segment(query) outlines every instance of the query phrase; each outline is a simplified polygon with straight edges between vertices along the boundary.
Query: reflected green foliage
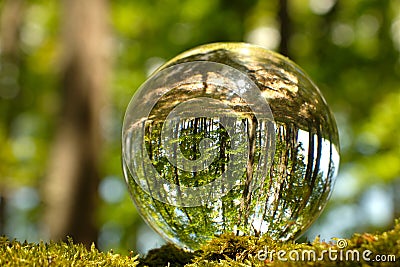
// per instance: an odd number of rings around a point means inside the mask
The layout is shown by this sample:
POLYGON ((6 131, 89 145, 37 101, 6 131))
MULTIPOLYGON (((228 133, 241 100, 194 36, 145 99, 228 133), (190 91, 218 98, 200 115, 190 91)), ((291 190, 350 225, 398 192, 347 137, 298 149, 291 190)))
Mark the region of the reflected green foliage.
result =
MULTIPOLYGON (((335 123, 325 102, 318 90, 298 67, 284 58, 255 46, 235 43, 223 43, 199 47, 173 59, 158 70, 180 63, 205 60, 225 64, 240 70, 252 79, 270 105, 275 122, 263 122, 254 118, 258 114, 242 107, 254 103, 236 100, 239 96, 227 97, 230 88, 222 89, 212 84, 212 77, 220 74, 209 71, 203 83, 189 83, 194 79, 190 75, 161 97, 141 126, 137 126, 127 113, 123 137, 125 174, 130 187, 132 197, 141 213, 154 229, 169 240, 193 250, 216 235, 229 232, 239 235, 267 235, 275 239, 288 240, 298 237, 315 219, 322 210, 330 194, 339 163, 339 142, 335 123), (167 155, 162 142, 162 125, 168 123, 166 116, 180 103, 199 97, 215 98, 232 106, 232 111, 239 111, 239 122, 245 127, 235 127, 234 132, 244 131, 249 143, 248 147, 234 145, 224 127, 216 122, 219 118, 197 118, 180 121, 173 130, 173 142, 178 143, 172 155, 167 155), (239 175, 232 190, 226 189, 226 183, 219 186, 213 186, 209 192, 194 197, 201 198, 227 190, 220 199, 201 202, 195 207, 173 206, 159 201, 176 194, 181 198, 183 193, 170 189, 157 180, 151 181, 153 174, 144 163, 135 161, 135 152, 140 149, 140 130, 144 126, 147 155, 161 177, 179 186, 199 186, 220 178, 231 160, 236 164, 233 154, 239 154, 240 150, 247 149, 246 169, 234 169, 239 175), (199 145, 203 138, 213 139, 218 148, 217 156, 208 168, 198 172, 196 168, 185 171, 170 163, 168 157, 176 157, 178 150, 183 150, 189 160, 194 160, 198 157, 199 145), (162 199, 157 200, 156 194, 163 194, 162 199), (149 188, 145 193, 144 186, 149 188)), ((151 101, 146 94, 140 101, 151 101)), ((227 115, 221 112, 217 114, 222 118, 227 115)), ((160 90, 152 87, 150 93, 160 90)), ((136 111, 129 108, 128 112, 136 111)))

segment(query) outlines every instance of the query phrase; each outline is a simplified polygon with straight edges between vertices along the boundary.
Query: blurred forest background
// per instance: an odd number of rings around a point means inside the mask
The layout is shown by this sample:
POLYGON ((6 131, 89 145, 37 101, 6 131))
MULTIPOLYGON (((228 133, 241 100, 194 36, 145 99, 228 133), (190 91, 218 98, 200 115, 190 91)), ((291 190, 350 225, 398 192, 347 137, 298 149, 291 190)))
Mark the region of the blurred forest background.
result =
POLYGON ((112 249, 124 253, 130 250, 144 252, 153 247, 161 245, 163 241, 143 223, 129 197, 121 172, 121 129, 124 112, 134 92, 152 71, 165 61, 185 50, 201 44, 218 41, 244 41, 257 44, 287 55, 301 66, 319 86, 336 117, 340 133, 341 149, 341 166, 335 189, 327 208, 303 238, 313 239, 318 234, 327 241, 332 237, 347 237, 356 232, 371 231, 389 228, 400 214, 400 1, 363 0, 353 1, 327 0, 186 0, 114 0, 67 0, 55 1, 25 0, 1 0, 0 8, 0 235, 31 241, 58 239, 73 236, 75 240, 87 243, 96 242, 100 249, 112 249))

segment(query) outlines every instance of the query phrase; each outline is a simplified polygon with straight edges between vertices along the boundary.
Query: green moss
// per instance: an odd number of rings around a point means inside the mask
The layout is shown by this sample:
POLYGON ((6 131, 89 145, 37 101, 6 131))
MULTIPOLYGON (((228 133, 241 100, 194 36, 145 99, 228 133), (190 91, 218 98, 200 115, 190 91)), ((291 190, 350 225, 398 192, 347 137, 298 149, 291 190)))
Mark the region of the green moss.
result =
POLYGON ((225 234, 215 238, 201 249, 192 254, 195 257, 189 262, 190 257, 186 254, 174 254, 173 258, 167 256, 173 254, 176 249, 172 245, 167 245, 151 251, 144 260, 150 266, 169 266, 181 266, 187 259, 185 267, 216 266, 314 266, 394 266, 400 262, 400 221, 396 221, 395 227, 387 232, 375 234, 354 234, 352 238, 348 239, 336 239, 329 242, 320 241, 317 237, 313 242, 305 243, 283 242, 274 241, 268 237, 236 236, 232 234, 225 234), (375 261, 377 254, 387 258, 387 262, 375 261), (283 251, 286 255, 282 255, 280 260, 278 256, 278 251, 283 251), (159 261, 165 257, 169 259, 165 261, 159 261), (342 248, 337 246, 343 244, 347 245, 342 248))
POLYGON ((0 266, 131 266, 133 267, 138 265, 137 256, 134 257, 124 256, 110 252, 104 253, 95 248, 94 243, 89 250, 81 244, 74 244, 70 238, 67 242, 61 242, 57 243, 53 242, 47 243, 41 242, 37 244, 29 243, 21 243, 17 241, 10 241, 4 237, 0 237, 0 266))
POLYGON ((393 266, 400 263, 400 221, 396 221, 394 229, 380 234, 354 234, 352 238, 348 239, 336 239, 329 243, 322 241, 317 238, 311 243, 278 242, 274 241, 267 237, 255 238, 257 237, 241 237, 228 234, 223 235, 213 240, 203 248, 201 254, 194 259, 192 263, 187 265, 187 267, 207 266, 311 266, 359 266, 365 265, 370 266, 393 266), (386 262, 376 260, 385 258, 386 262), (281 261, 277 253, 285 253, 280 256, 281 261))
POLYGON ((175 266, 197 267, 202 266, 324 266, 395 266, 399 264, 400 258, 400 221, 396 221, 394 228, 386 232, 375 234, 355 234, 349 239, 338 239, 328 242, 321 241, 318 237, 311 243, 277 242, 267 237, 251 237, 235 236, 231 234, 225 234, 215 238, 200 250, 193 253, 179 249, 170 244, 157 249, 152 250, 143 258, 124 256, 110 252, 99 252, 93 244, 89 251, 82 245, 73 243, 72 241, 55 243, 56 242, 34 244, 11 241, 4 237, 0 237, 0 266, 151 266, 175 266), (283 251, 286 255, 281 255, 281 259, 287 259, 287 261, 279 260, 278 251, 283 251), (378 254, 382 260, 386 256, 386 262, 376 261, 378 254), (343 248, 337 247, 343 244, 347 245, 343 248), (365 256, 371 261, 365 261, 365 256))

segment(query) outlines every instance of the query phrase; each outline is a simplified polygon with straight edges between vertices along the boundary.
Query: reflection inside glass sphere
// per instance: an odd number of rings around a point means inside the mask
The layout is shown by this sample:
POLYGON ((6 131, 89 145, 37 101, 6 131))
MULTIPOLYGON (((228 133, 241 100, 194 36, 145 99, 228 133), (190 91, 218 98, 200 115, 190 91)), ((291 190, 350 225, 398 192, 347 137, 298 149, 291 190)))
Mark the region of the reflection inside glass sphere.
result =
POLYGON ((301 235, 320 213, 328 200, 339 165, 339 143, 336 124, 326 103, 318 89, 300 68, 292 62, 277 54, 255 46, 239 43, 220 43, 199 47, 184 53, 168 62, 153 74, 137 92, 128 107, 123 126, 123 162, 124 174, 133 200, 143 218, 166 239, 180 246, 195 250, 214 236, 226 232, 232 232, 239 235, 268 235, 275 239, 285 240, 294 239, 301 235))

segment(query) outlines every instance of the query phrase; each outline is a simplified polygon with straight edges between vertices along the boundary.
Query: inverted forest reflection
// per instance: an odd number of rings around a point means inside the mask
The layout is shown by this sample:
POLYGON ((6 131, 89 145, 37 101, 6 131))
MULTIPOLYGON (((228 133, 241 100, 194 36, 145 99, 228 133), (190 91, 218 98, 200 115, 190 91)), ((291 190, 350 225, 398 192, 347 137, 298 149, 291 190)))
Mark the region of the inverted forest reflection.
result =
MULTIPOLYGON (((182 63, 205 60, 224 64, 235 68, 246 74, 258 87, 263 98, 267 100, 273 115, 273 119, 257 120, 251 104, 226 89, 207 82, 199 84, 183 82, 177 88, 172 88, 157 102, 149 116, 141 121, 141 125, 128 125, 124 138, 124 170, 133 200, 141 214, 154 229, 167 239, 183 247, 195 249, 215 235, 230 232, 240 235, 268 235, 275 239, 287 240, 296 238, 304 232, 320 213, 330 195, 339 164, 338 136, 334 120, 324 100, 315 86, 299 68, 286 59, 263 49, 243 44, 217 44, 198 48, 172 60, 160 69, 182 63), (201 98, 215 99, 223 102, 231 109, 230 113, 223 109, 208 110, 206 106, 198 117, 183 116, 184 110, 170 121, 166 118, 182 103, 201 98), (207 195, 194 195, 201 205, 195 206, 173 205, 159 200, 171 198, 191 198, 177 188, 172 189, 153 180, 153 169, 164 179, 175 185, 193 188, 210 185, 207 195), (147 161, 140 166, 135 156, 138 138, 143 138, 147 161), (166 123, 171 131, 165 138, 162 133, 166 123), (221 179, 229 168, 233 172, 221 179), (220 198, 211 198, 210 195, 220 195, 220 198), (139 133, 144 128, 144 137, 139 133), (229 118, 223 122, 220 117, 229 118)), ((192 101, 188 107, 199 110, 192 101)), ((219 75, 207 72, 207 76, 219 75)))

